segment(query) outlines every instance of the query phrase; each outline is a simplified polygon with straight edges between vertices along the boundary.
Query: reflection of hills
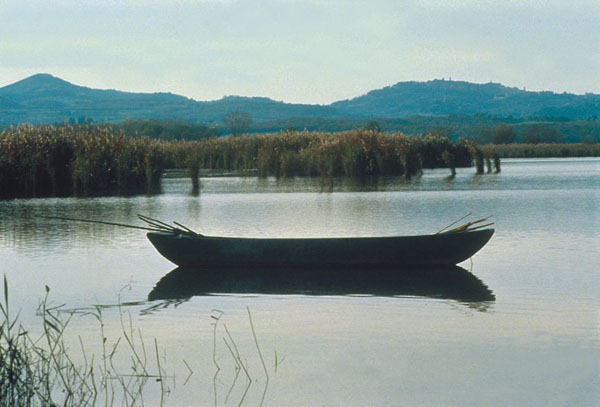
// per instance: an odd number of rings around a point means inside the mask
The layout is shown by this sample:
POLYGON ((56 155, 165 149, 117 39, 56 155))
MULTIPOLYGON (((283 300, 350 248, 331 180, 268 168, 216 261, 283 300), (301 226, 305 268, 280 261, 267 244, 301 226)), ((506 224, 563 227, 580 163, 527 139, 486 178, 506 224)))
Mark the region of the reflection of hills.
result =
POLYGON ((405 296, 417 296, 456 300, 461 302, 476 303, 494 301, 495 297, 490 289, 479 279, 464 269, 456 266, 424 268, 401 270, 380 269, 368 270, 336 269, 311 270, 301 269, 219 269, 177 268, 163 277, 149 294, 149 300, 172 299, 181 299, 197 296, 220 294, 269 294, 340 295, 405 296))

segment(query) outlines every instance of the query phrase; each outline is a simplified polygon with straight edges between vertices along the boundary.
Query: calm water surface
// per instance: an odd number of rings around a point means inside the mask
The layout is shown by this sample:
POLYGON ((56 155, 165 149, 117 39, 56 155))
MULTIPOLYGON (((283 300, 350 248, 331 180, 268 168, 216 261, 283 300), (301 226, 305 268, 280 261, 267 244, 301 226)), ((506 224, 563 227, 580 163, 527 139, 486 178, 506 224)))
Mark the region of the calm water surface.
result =
MULTIPOLYGON (((150 197, 64 198, 0 201, 0 270, 8 276, 13 308, 20 308, 22 322, 34 332, 40 325, 34 310, 50 285, 52 302, 72 309, 124 303, 129 305, 102 309, 108 337, 120 336, 120 315, 130 316, 149 343, 156 337, 169 378, 166 405, 259 405, 264 396, 264 406, 373 406, 377 405, 466 406, 542 405, 547 406, 597 406, 600 402, 600 159, 562 159, 558 160, 504 160, 502 174, 473 175, 474 169, 460 170, 456 178, 448 179, 446 170, 432 171, 410 181, 390 177, 373 182, 234 178, 203 178, 201 194, 193 196, 187 179, 164 179, 163 194, 150 197), (379 275, 376 280, 361 272, 338 282, 331 276, 309 273, 289 279, 267 274, 250 278, 239 275, 227 278, 214 270, 205 278, 177 269, 152 248, 142 231, 40 219, 36 215, 69 216, 137 224, 136 213, 170 221, 174 219, 205 234, 233 236, 376 236, 435 232, 470 211, 482 216, 493 215, 496 233, 488 245, 460 268, 422 273, 414 270, 402 277, 379 275), (241 376, 235 381, 235 364, 224 342, 226 324, 253 379, 246 396, 247 381, 241 376), (267 381, 252 334, 249 309, 269 377, 267 381), (215 336, 212 317, 222 314, 215 336), (222 369, 216 376, 213 353, 222 369)), ((68 330, 92 348, 99 346, 99 328, 94 318, 76 315, 68 330)), ((155 383, 150 385, 147 405, 157 405, 158 395, 155 383)))

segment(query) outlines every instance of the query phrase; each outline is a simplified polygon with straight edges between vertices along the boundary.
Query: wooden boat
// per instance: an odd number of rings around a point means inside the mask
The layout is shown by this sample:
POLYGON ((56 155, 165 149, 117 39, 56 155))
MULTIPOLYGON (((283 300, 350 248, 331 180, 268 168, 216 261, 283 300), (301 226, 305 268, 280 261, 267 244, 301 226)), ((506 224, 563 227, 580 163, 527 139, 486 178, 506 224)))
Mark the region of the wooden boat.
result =
POLYGON ((181 232, 154 231, 147 233, 147 237, 162 256, 179 266, 222 267, 244 268, 261 267, 314 267, 341 268, 354 267, 365 268, 382 267, 403 268, 411 266, 455 265, 471 257, 487 243, 494 233, 494 229, 471 230, 459 228, 450 232, 427 235, 380 237, 304 238, 247 238, 206 236, 177 229, 181 232))
POLYGON ((449 230, 447 229, 471 214, 470 213, 435 234, 410 236, 317 238, 252 238, 207 236, 200 234, 177 222, 173 222, 175 226, 141 215, 137 215, 141 220, 147 223, 147 227, 95 220, 41 216, 44 218, 103 224, 151 231, 146 235, 161 255, 177 265, 185 267, 227 267, 248 269, 269 267, 288 268, 298 267, 321 268, 370 268, 377 267, 400 268, 419 266, 455 265, 471 257, 483 247, 492 237, 494 229, 489 228, 493 223, 483 224, 489 217, 469 222, 449 230))

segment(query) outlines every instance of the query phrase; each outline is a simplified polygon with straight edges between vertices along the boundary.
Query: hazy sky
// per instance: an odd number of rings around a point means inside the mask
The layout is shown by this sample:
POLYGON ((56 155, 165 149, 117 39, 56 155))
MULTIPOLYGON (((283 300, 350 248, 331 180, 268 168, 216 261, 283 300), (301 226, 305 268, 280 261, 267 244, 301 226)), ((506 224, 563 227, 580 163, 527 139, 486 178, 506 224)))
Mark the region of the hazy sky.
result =
POLYGON ((482 83, 492 81, 530 90, 582 93, 589 92, 600 93, 600 0, 594 0, 344 0, 135 0, 125 1, 97 0, 0 0, 0 87, 36 73, 49 73, 79 85, 139 92, 167 91, 201 100, 219 99, 224 95, 265 96, 288 102, 325 103, 356 96, 401 81, 446 78, 482 83))

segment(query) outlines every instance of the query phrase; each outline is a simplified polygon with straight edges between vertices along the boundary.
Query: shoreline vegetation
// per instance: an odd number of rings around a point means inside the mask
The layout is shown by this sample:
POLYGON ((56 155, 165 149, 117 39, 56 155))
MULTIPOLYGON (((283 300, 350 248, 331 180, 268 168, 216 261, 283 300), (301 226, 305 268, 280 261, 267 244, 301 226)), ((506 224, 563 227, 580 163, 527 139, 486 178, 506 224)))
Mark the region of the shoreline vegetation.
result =
POLYGON ((97 306, 94 310, 64 311, 62 306, 50 306, 49 301, 50 288, 46 285, 46 295, 40 304, 37 312, 41 318, 42 332, 37 336, 19 323, 19 314, 14 316, 9 312, 8 283, 4 276, 4 299, 0 303, 0 407, 64 406, 69 407, 91 407, 101 405, 119 405, 129 407, 144 405, 144 397, 149 387, 158 388, 162 406, 165 395, 169 389, 165 383, 167 376, 160 359, 158 345, 155 338, 153 347, 145 344, 141 333, 136 332, 124 315, 120 314, 121 336, 114 340, 108 340, 102 315, 102 306, 97 306), (97 358, 79 337, 80 355, 73 351, 73 333, 67 338, 65 334, 70 321, 77 314, 96 319, 99 329, 98 341, 101 353, 97 358), (128 370, 117 359, 117 353, 121 358, 121 353, 126 353, 125 359, 130 361, 128 370))
POLYGON ((501 158, 556 158, 579 157, 600 157, 600 144, 578 143, 538 143, 534 144, 526 143, 524 144, 486 144, 480 146, 484 154, 496 153, 501 158))
POLYGON ((243 175, 265 177, 285 177, 308 176, 329 178, 338 177, 414 176, 421 174, 424 169, 449 168, 452 177, 457 167, 469 167, 474 165, 477 173, 492 172, 492 162, 497 173, 500 169, 500 158, 525 157, 553 157, 600 156, 600 144, 514 144, 477 146, 471 139, 462 138, 452 143, 448 137, 437 135, 414 136, 363 129, 333 133, 298 131, 288 131, 272 134, 219 137, 196 140, 165 140, 128 136, 109 127, 90 125, 74 126, 23 125, 6 129, 0 133, 0 197, 5 198, 50 196, 133 194, 160 192, 161 177, 166 169, 184 169, 191 179, 193 189, 198 189, 201 170, 210 170, 234 172, 243 175))
MULTIPOLYGON (((20 310, 15 316, 11 311, 7 278, 5 274, 3 282, 3 298, 0 297, 0 407, 48 407, 53 406, 76 407, 115 406, 129 407, 149 405, 165 406, 170 393, 178 386, 175 373, 168 374, 165 349, 159 347, 157 338, 147 338, 139 328, 134 327, 131 314, 122 308, 128 305, 120 300, 116 306, 100 305, 79 309, 66 309, 64 305, 55 306, 50 303, 50 288, 46 286, 46 292, 38 307, 37 314, 40 318, 41 329, 32 331, 20 323, 20 310), (96 342, 85 341, 68 327, 74 318, 90 318, 97 326, 96 342), (109 329, 102 312, 110 307, 117 308, 117 330, 109 329)), ((212 352, 215 372, 213 382, 215 405, 217 405, 217 382, 230 382, 229 391, 223 405, 237 397, 241 407, 253 383, 259 379, 265 384, 254 392, 262 395, 260 406, 264 403, 268 388, 270 375, 256 334, 250 309, 247 309, 251 335, 263 374, 256 374, 257 369, 248 359, 247 346, 244 354, 222 320, 225 313, 217 309, 212 310, 212 352), (217 346, 221 338, 225 344, 217 346)), ((166 307, 177 300, 166 300, 149 306, 143 313, 166 307)), ((274 359, 272 372, 277 374, 277 368, 283 361, 273 348, 274 359)), ((184 387, 195 372, 184 358, 187 374, 184 387)))

